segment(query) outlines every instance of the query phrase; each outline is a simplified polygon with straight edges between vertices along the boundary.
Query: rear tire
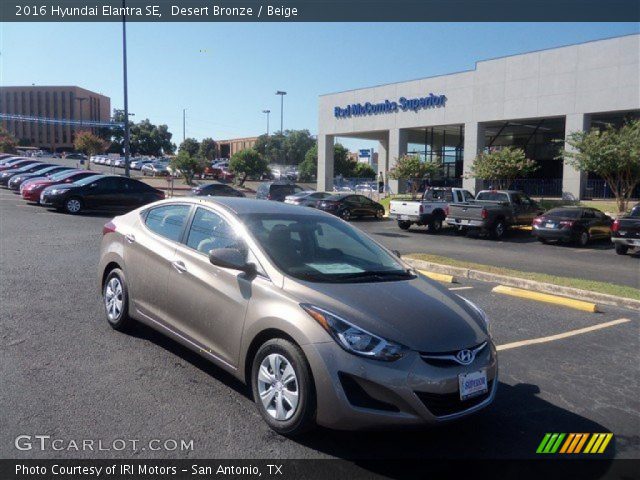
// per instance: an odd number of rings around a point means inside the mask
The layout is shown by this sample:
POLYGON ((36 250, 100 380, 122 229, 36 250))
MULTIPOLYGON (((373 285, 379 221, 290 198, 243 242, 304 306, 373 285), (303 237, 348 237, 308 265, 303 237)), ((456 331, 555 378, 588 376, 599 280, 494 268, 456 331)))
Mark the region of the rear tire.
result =
POLYGON ((628 251, 629 247, 625 245, 618 243, 616 243, 615 246, 615 250, 618 255, 626 255, 628 251))
POLYGON ((253 360, 251 374, 251 383, 254 400, 261 415, 270 428, 282 435, 292 436, 300 434, 314 427, 315 423, 316 399, 314 384, 309 365, 301 349, 296 345, 285 339, 276 338, 267 341, 258 350, 253 360))
POLYGON ((590 238, 589 233, 585 230, 581 232, 577 240, 577 243, 579 247, 585 247, 589 242, 590 238))
POLYGON ((348 221, 352 218, 351 215, 351 213, 349 209, 345 209, 340 212, 340 216, 343 220, 348 221))
POLYGON ((428 232, 431 233, 436 234, 441 232, 443 226, 443 222, 441 218, 435 218, 437 219, 432 219, 428 224, 428 232))
POLYGON ((129 303, 128 290, 124 273, 121 269, 115 268, 109 272, 102 289, 103 295, 103 303, 108 323, 114 329, 120 331, 125 331, 130 327, 133 321, 128 312, 129 303))
POLYGON ((411 222, 407 221, 398 221, 397 223, 399 228, 403 230, 409 230, 410 226, 411 226, 411 222))
POLYGON ((549 244, 549 241, 546 239, 542 237, 537 237, 537 240, 541 243, 545 244, 549 244))
POLYGON ((503 220, 499 219, 494 224, 491 228, 490 233, 490 235, 492 239, 497 240, 501 239, 505 234, 506 230, 506 226, 503 220))
POLYGON ((385 211, 379 210, 378 210, 375 215, 375 218, 378 220, 383 220, 385 211))

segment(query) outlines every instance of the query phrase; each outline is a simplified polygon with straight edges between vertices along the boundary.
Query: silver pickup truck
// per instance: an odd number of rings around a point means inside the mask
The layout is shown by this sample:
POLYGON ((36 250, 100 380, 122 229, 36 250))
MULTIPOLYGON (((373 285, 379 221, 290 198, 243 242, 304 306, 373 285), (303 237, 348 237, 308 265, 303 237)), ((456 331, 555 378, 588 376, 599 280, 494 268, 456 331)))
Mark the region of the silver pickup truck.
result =
POLYGON ((504 235, 509 226, 518 225, 530 225, 535 217, 543 211, 538 204, 522 192, 511 190, 483 190, 478 193, 475 200, 463 203, 453 204, 449 208, 446 219, 447 224, 456 227, 462 232, 472 229, 477 229, 490 234, 492 238, 499 239, 504 235))
POLYGON ((473 199, 473 195, 469 191, 459 188, 432 187, 426 190, 420 201, 402 200, 392 200, 390 203, 390 213, 389 217, 397 221, 399 228, 405 230, 409 229, 412 224, 422 226, 426 225, 430 233, 437 233, 442 229, 442 225, 446 217, 446 209, 451 204, 465 202, 473 199))

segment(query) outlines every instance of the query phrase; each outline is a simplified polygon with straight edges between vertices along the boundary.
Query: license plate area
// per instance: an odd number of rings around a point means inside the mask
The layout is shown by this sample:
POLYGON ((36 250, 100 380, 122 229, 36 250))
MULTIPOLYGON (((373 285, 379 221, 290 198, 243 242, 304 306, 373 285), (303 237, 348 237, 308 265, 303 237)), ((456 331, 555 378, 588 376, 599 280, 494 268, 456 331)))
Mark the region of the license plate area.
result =
POLYGON ((399 216, 400 220, 409 220, 409 216, 407 215, 401 215, 399 216))
POLYGON ((461 374, 458 375, 460 399, 462 401, 472 398, 487 392, 488 388, 486 369, 482 369, 477 371, 461 374))
POLYGON ((548 222, 545 224, 545 228, 555 228, 556 224, 552 222, 548 222))

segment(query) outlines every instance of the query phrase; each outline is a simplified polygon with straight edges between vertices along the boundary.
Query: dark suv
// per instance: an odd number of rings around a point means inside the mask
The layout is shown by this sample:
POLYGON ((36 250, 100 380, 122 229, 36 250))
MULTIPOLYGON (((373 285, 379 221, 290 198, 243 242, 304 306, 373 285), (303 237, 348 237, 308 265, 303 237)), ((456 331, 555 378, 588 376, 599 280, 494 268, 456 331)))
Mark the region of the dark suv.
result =
POLYGON ((303 188, 295 184, 291 183, 274 181, 275 182, 266 182, 259 185, 256 192, 256 198, 284 202, 286 196, 295 194, 303 191, 303 188))

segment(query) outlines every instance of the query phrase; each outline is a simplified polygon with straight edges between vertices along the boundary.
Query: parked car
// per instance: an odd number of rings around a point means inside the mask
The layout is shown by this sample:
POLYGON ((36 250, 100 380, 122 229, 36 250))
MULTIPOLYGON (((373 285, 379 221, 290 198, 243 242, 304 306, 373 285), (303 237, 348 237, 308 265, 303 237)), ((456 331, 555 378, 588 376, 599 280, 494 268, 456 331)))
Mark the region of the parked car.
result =
POLYGON ((67 153, 64 158, 67 159, 87 160, 87 156, 81 153, 67 153))
POLYGON ((153 161, 149 160, 135 160, 130 163, 130 168, 134 170, 141 170, 142 167, 147 164, 153 163, 153 161))
POLYGON ((585 246, 593 239, 610 238, 613 220, 602 212, 594 208, 580 207, 559 207, 550 210, 535 218, 532 223, 532 235, 544 244, 552 241, 561 242, 574 242, 581 246, 585 246))
POLYGON ((538 204, 522 192, 511 190, 483 190, 478 193, 475 199, 462 203, 450 205, 446 219, 446 222, 464 232, 470 229, 474 229, 489 233, 492 238, 501 239, 510 226, 521 225, 531 225, 534 218, 543 212, 538 204))
POLYGON ((326 198, 317 202, 317 208, 327 212, 338 216, 347 221, 353 218, 372 216, 378 219, 383 219, 385 212, 384 206, 362 195, 352 194, 334 194, 326 198))
POLYGON ((295 194, 289 195, 286 196, 284 202, 289 204, 296 205, 305 206, 315 208, 318 201, 326 198, 332 195, 331 193, 309 190, 307 191, 302 191, 295 194))
POLYGON ((54 208, 72 214, 76 214, 84 210, 101 210, 114 211, 123 210, 127 211, 166 197, 163 192, 137 180, 125 177, 111 175, 107 176, 101 175, 95 175, 75 182, 71 184, 57 185, 45 188, 42 192, 40 198, 41 205, 54 208))
POLYGON ((141 171, 144 177, 148 175, 154 177, 159 176, 169 176, 170 173, 167 167, 167 164, 159 162, 152 162, 154 163, 149 163, 142 166, 141 171))
POLYGON ((200 185, 195 187, 191 189, 192 195, 201 196, 217 196, 240 197, 245 197, 244 193, 238 190, 237 190, 226 184, 218 183, 210 183, 212 184, 200 185))
POLYGON ((97 172, 86 170, 72 170, 65 172, 61 172, 48 178, 44 178, 29 180, 23 183, 20 187, 20 193, 23 199, 30 202, 40 203, 40 194, 47 187, 55 185, 70 184, 74 182, 88 177, 97 175, 97 172))
POLYGON ((258 412, 274 431, 287 435, 299 434, 317 424, 339 429, 439 424, 475 413, 493 402, 498 385, 498 361, 486 314, 479 307, 414 271, 409 265, 351 225, 324 213, 290 205, 239 198, 220 197, 203 200, 191 198, 159 202, 115 218, 104 226, 98 277, 107 322, 113 329, 126 331, 137 320, 165 334, 226 371, 251 388, 258 412))
POLYGON ((44 177, 48 177, 57 173, 71 170, 74 168, 70 167, 57 165, 47 165, 33 172, 16 175, 12 177, 9 181, 8 186, 10 190, 19 191, 21 185, 25 182, 34 178, 44 177))
POLYGON ((303 188, 293 183, 280 181, 273 181, 269 182, 264 182, 259 185, 256 191, 256 198, 284 202, 286 196, 295 194, 303 191, 303 188))
POLYGON ((14 176, 27 173, 31 173, 51 165, 37 162, 32 164, 28 164, 18 168, 11 168, 0 172, 0 186, 8 189, 8 183, 10 179, 14 176))
POLYGON ((29 165, 38 164, 42 164, 38 160, 30 159, 23 157, 16 157, 10 159, 4 163, 0 165, 0 172, 11 169, 18 169, 25 166, 29 165))
POLYGON ((389 217, 397 221, 398 227, 403 230, 407 230, 414 224, 421 226, 427 226, 429 232, 434 233, 441 231, 445 219, 448 206, 453 203, 461 203, 473 200, 473 195, 467 190, 460 188, 433 187, 426 190, 419 201, 403 200, 392 200, 390 203, 390 212, 389 217))
POLYGON ((623 255, 627 254, 629 249, 636 249, 640 248, 640 202, 631 209, 630 213, 615 220, 612 225, 612 240, 615 245, 616 254, 623 255))

